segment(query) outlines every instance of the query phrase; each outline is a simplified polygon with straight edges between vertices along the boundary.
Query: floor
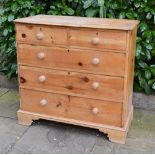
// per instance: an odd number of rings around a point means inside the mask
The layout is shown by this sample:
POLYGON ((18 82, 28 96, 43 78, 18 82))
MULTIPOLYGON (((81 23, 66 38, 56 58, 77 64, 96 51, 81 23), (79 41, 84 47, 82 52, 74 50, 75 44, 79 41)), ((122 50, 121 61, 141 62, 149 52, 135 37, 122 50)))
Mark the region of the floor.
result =
POLYGON ((56 153, 54 154, 61 153, 59 154, 66 153, 70 154, 73 153, 94 153, 98 154, 111 153, 121 153, 119 154, 128 153, 155 153, 155 110, 150 111, 139 109, 134 109, 134 117, 131 128, 128 134, 126 144, 124 145, 109 142, 105 135, 97 130, 59 123, 48 121, 43 120, 35 122, 29 127, 18 125, 17 118, 16 114, 19 107, 19 99, 18 92, 15 90, 2 89, 1 87, 0 92, 0 153, 40 153, 56 153))

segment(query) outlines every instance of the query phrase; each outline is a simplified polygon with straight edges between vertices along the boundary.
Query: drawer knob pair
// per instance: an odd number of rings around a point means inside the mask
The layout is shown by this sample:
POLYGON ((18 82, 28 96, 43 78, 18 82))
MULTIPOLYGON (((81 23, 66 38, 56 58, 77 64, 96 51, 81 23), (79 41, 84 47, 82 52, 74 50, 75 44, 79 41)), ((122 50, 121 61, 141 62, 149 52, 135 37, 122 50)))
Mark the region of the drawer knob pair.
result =
POLYGON ((46 81, 46 76, 42 75, 40 76, 39 76, 38 80, 40 80, 38 81, 42 83, 46 81))
POLYGON ((45 58, 45 53, 41 52, 37 54, 38 59, 42 60, 43 59, 45 58))
POLYGON ((99 82, 93 82, 92 87, 94 90, 98 89, 99 85, 99 82))
MULTIPOLYGON (((40 80, 38 81, 42 83, 45 82, 47 78, 45 77, 47 76, 42 75, 40 76, 39 76, 38 80, 40 80)), ((99 82, 93 82, 92 87, 94 90, 98 89, 99 85, 99 82)))
POLYGON ((41 107, 42 106, 46 106, 48 103, 46 99, 42 99, 40 102, 41 107))
POLYGON ((92 61, 93 66, 94 65, 98 65, 100 62, 99 58, 93 58, 92 61))
POLYGON ((36 34, 36 38, 39 40, 42 40, 44 38, 44 34, 41 32, 40 32, 36 34))
POLYGON ((92 112, 95 116, 99 111, 99 109, 95 107, 92 109, 92 112))
POLYGON ((94 45, 98 45, 100 40, 99 39, 98 37, 94 37, 93 39, 92 37, 92 44, 94 45))

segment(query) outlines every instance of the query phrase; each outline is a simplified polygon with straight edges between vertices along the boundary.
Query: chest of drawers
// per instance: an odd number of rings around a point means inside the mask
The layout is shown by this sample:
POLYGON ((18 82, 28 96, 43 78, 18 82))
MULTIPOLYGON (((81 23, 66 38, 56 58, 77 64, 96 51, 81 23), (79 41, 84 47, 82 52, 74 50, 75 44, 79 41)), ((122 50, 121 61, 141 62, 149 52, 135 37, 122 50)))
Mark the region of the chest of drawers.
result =
POLYGON ((31 125, 33 120, 44 119, 67 123, 98 129, 102 132, 106 133, 111 141, 121 143, 125 143, 126 136, 131 122, 133 113, 132 98, 132 93, 134 69, 134 59, 136 36, 138 21, 134 20, 101 19, 95 18, 58 16, 36 15, 38 16, 29 17, 15 20, 16 26, 17 53, 18 61, 19 82, 20 90, 20 109, 18 112, 18 116, 19 124, 27 125, 31 125))

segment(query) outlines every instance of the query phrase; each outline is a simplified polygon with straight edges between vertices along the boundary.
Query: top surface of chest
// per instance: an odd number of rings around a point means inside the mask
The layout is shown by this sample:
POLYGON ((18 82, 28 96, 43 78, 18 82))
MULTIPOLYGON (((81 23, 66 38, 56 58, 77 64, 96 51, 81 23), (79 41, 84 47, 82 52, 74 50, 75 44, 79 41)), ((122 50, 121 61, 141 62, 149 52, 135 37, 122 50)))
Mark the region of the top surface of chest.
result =
POLYGON ((21 23, 34 24, 49 25, 73 27, 79 27, 92 28, 107 29, 124 30, 132 30, 138 25, 139 21, 135 20, 117 19, 98 18, 92 18, 86 17, 88 18, 82 17, 66 16, 62 16, 44 15, 39 15, 35 16, 18 19, 15 20, 16 23, 21 23))

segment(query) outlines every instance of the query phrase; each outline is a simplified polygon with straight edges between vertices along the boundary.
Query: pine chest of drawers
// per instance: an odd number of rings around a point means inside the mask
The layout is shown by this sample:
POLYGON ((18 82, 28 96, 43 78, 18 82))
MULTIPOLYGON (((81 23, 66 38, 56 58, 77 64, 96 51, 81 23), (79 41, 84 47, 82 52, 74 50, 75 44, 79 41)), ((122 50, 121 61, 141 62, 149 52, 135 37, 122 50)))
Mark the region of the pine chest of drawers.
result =
POLYGON ((31 125, 33 120, 44 119, 84 126, 98 129, 102 132, 107 133, 110 140, 119 143, 124 143, 132 118, 133 113, 132 98, 132 93, 134 69, 134 59, 136 36, 138 21, 132 20, 103 19, 95 18, 56 16, 36 15, 38 16, 29 17, 15 20, 16 26, 16 32, 17 48, 20 94, 20 109, 18 112, 18 119, 20 124, 27 125, 31 125))

